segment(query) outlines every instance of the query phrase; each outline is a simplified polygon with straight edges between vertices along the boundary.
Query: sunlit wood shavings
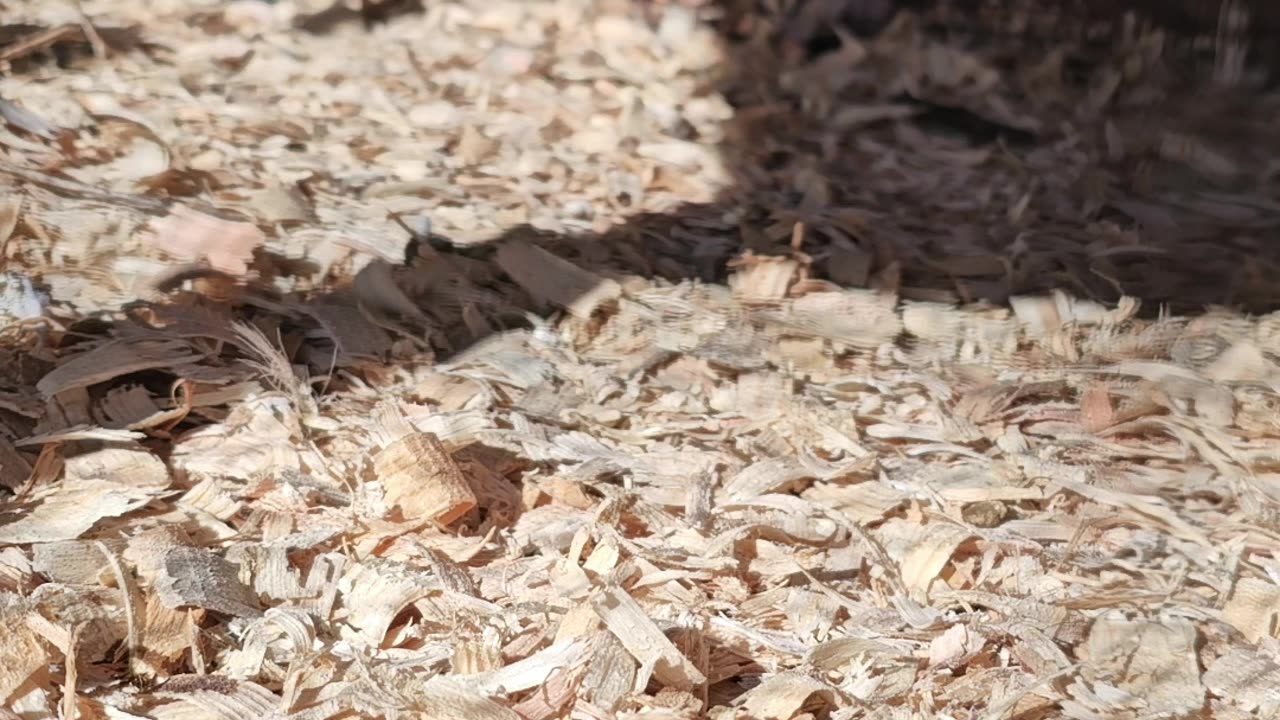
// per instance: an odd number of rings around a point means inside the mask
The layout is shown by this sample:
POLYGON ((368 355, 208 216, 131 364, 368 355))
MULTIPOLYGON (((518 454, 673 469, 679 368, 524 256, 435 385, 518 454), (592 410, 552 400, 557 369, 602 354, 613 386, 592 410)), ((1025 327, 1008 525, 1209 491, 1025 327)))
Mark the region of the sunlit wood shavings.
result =
POLYGON ((898 336, 903 326, 895 309, 898 299, 888 294, 849 290, 841 292, 824 292, 807 294, 783 304, 780 309, 762 312, 763 316, 775 322, 781 327, 794 334, 817 337, 846 346, 864 349, 874 349, 898 336))
POLYGON ((398 563, 381 562, 376 564, 367 563, 351 569, 342 580, 342 595, 347 624, 359 632, 360 640, 376 647, 381 644, 394 618, 408 605, 438 588, 438 584, 425 574, 398 563))
POLYGON ((288 667, 294 660, 304 658, 315 645, 316 631, 312 618, 299 610, 280 608, 270 608, 247 628, 245 642, 230 654, 225 666, 228 676, 239 679, 256 676, 263 672, 264 665, 268 660, 280 668, 288 667))
POLYGON ((300 454, 292 439, 300 436, 300 423, 292 404, 283 396, 264 393, 243 400, 223 423, 209 425, 183 435, 176 441, 172 461, 174 468, 203 477, 233 477, 247 479, 263 467, 299 469, 300 454))
POLYGON ((375 712, 380 708, 393 707, 419 713, 424 717, 456 716, 486 720, 515 720, 521 717, 511 709, 496 701, 478 694, 452 678, 437 675, 424 680, 417 678, 397 678, 394 687, 388 682, 382 682, 368 689, 373 690, 367 703, 369 710, 375 712))
POLYGON ((103 519, 122 516, 145 505, 163 492, 163 488, 138 488, 104 479, 96 479, 61 485, 35 495, 31 500, 0 511, 0 543, 19 544, 75 539, 81 537, 103 519))
POLYGON ((459 675, 456 680, 482 694, 491 695, 503 692, 516 692, 544 686, 552 676, 581 669, 589 643, 580 639, 553 644, 517 662, 508 664, 499 669, 473 675, 459 675))
POLYGON ((135 668, 142 670, 145 677, 161 677, 170 675, 181 669, 194 653, 199 654, 199 628, 205 614, 203 610, 198 608, 175 609, 168 606, 166 602, 157 595, 148 594, 140 619, 141 653, 135 660, 135 668))
POLYGON ((1204 677, 1205 686, 1219 697, 1235 699, 1234 706, 1247 713, 1256 713, 1260 717, 1274 717, 1280 709, 1280 698, 1275 691, 1274 681, 1280 677, 1280 666, 1273 660, 1242 648, 1236 648, 1216 660, 1207 670, 1204 677))
POLYGON ((15 447, 26 447, 69 442, 81 440, 95 440, 109 442, 126 442, 146 438, 142 433, 126 430, 99 428, 81 425, 57 431, 27 437, 14 443, 15 447))
POLYGON ((1240 578, 1236 583, 1223 609, 1223 614, 1226 621, 1237 628, 1250 642, 1257 642, 1265 637, 1272 637, 1275 622, 1280 616, 1280 587, 1271 582, 1255 578, 1240 578))
MULTIPOLYGON (((83 660, 94 663, 114 660, 122 642, 126 641, 129 629, 128 605, 119 589, 91 584, 87 585, 51 583, 39 587, 31 597, 32 603, 39 609, 40 613, 62 636, 66 636, 69 628, 85 623, 88 633, 82 636, 78 651, 83 660)), ((99 682, 104 676, 94 672, 94 682, 99 682)), ((85 677, 90 674, 88 668, 84 668, 85 677)), ((95 552, 104 557, 98 547, 95 552)), ((114 569, 110 571, 114 580, 114 569)), ((50 634, 42 629, 44 635, 50 634)))
POLYGON ((543 685, 543 689, 515 705, 512 709, 522 717, 532 720, 542 720, 562 716, 576 701, 580 678, 587 668, 584 664, 575 668, 562 670, 552 675, 543 685))
POLYGON ((375 471, 385 490, 387 503, 399 509, 405 520, 433 520, 447 526, 475 507, 477 499, 457 462, 433 434, 414 431, 395 406, 383 404, 380 408, 377 428, 382 447, 373 459, 375 471))
POLYGON ((0 324, 0 329, 38 321, 45 314, 48 297, 33 285, 30 278, 15 272, 0 273, 0 324))
POLYGON ((792 285, 803 278, 808 268, 808 258, 792 257, 760 257, 749 254, 735 260, 729 265, 737 270, 728 283, 736 295, 745 302, 765 303, 778 301, 786 297, 792 285))
POLYGON ((99 583, 102 579, 102 575, 107 569, 107 562, 88 541, 57 541, 53 542, 34 544, 32 548, 33 568, 55 582, 88 585, 99 583))
POLYGON ((901 572, 904 583, 918 600, 923 599, 928 589, 940 572, 950 561, 958 546, 970 537, 969 533, 962 527, 944 525, 937 527, 931 527, 926 531, 921 533, 918 544, 909 551, 901 561, 901 572))
POLYGON ((722 491, 723 499, 746 500, 759 495, 786 490, 798 485, 800 481, 811 477, 811 472, 789 459, 773 459, 753 464, 745 468, 741 472, 725 481, 722 491))

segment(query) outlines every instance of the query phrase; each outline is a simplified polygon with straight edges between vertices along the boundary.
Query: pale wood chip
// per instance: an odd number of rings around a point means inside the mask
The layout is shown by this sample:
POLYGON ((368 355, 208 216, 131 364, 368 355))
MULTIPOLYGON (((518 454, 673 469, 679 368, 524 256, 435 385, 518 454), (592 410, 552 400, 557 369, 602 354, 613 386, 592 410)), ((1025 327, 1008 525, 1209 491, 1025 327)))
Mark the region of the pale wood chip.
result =
POLYGON ((1224 619, 1239 630, 1249 642, 1257 642, 1265 637, 1273 637, 1275 624, 1280 617, 1280 588, 1275 583, 1256 578, 1241 578, 1236 583, 1222 610, 1224 619))
POLYGON ((0 510, 0 544, 23 544, 77 539, 87 533, 101 520, 121 516, 143 507, 160 494, 163 488, 139 488, 102 479, 60 486, 49 491, 36 500, 0 510))
POLYGON ((375 470, 386 491, 388 503, 399 508, 403 518, 410 520, 430 519, 448 525, 470 511, 477 503, 476 497, 457 463, 436 437, 432 434, 415 432, 395 440, 378 452, 374 459, 375 470))
POLYGON ((1233 704, 1242 711, 1257 717, 1275 717, 1280 710, 1280 695, 1276 691, 1276 684, 1280 679, 1280 664, 1247 648, 1234 648, 1227 654, 1215 660, 1204 674, 1204 684, 1211 692, 1222 698, 1230 698, 1233 704))

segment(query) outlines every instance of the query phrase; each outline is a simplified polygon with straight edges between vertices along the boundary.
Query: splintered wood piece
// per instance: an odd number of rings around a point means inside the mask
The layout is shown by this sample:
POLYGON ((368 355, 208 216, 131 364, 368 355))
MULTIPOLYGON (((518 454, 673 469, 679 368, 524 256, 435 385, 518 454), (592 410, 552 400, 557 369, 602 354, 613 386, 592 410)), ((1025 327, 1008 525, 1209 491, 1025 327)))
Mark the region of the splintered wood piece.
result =
POLYGON ((606 590, 592 599, 592 606, 608 628, 629 652, 642 666, 651 667, 654 677, 666 686, 681 690, 689 690, 705 682, 706 678, 678 649, 646 614, 641 606, 623 589, 615 587, 606 590))
POLYGON ((475 507, 477 500, 461 469, 433 433, 414 433, 395 440, 379 452, 374 459, 375 471, 385 488, 388 503, 399 507, 404 518, 410 520, 431 519, 447 526, 475 507))
POLYGON ((728 265, 736 271, 729 279, 730 287, 737 298, 746 303, 767 303, 781 300, 786 297, 790 288, 798 281, 804 278, 806 273, 807 258, 799 254, 790 257, 758 256, 749 251, 742 256, 733 260, 728 265))
POLYGON ((22 613, 15 613, 0 617, 0 698, 10 698, 19 687, 35 678, 48 667, 50 660, 44 647, 22 613))
POLYGON ((583 678, 580 694, 592 703, 608 712, 614 712, 634 688, 638 665, 619 640, 613 634, 603 634, 595 646, 587 672, 583 678))

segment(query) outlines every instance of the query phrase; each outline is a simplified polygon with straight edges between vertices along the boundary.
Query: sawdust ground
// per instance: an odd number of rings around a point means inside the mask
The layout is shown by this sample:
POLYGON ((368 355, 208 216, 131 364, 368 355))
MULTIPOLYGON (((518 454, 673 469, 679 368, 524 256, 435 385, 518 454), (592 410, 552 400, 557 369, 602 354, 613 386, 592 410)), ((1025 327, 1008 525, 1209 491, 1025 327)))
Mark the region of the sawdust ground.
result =
POLYGON ((1277 374, 1275 97, 1233 59, 1237 41, 1220 34, 1206 66, 1180 40, 1133 29, 1099 42, 1055 15, 899 18, 874 38, 824 38, 749 5, 439 2, 371 26, 342 21, 313 34, 292 27, 307 3, 101 3, 29 4, 4 20, 0 178, 5 327, 0 362, 0 713, 5 717, 898 717, 1274 717, 1277 712, 1277 374))

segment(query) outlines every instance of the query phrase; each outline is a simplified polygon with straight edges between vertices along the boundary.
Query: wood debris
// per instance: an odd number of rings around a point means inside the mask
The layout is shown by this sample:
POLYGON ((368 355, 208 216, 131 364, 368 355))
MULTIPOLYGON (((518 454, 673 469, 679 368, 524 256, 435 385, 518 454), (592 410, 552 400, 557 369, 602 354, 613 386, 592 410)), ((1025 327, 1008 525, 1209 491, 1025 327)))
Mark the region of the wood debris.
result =
POLYGON ((592 2, 588 0, 389 2, 18 2, 0 18, 0 699, 0 718, 796 718, 1280 718, 1280 567, 1275 528, 1280 500, 1280 309, 1275 94, 1236 2, 1201 35, 1026 2, 845 3, 592 2))
POLYGON ((447 525, 460 518, 476 506, 476 497, 457 463, 434 434, 414 431, 393 407, 383 406, 378 430, 382 440, 380 449, 373 458, 375 472, 384 489, 386 504, 398 508, 404 520, 431 520, 447 525))

